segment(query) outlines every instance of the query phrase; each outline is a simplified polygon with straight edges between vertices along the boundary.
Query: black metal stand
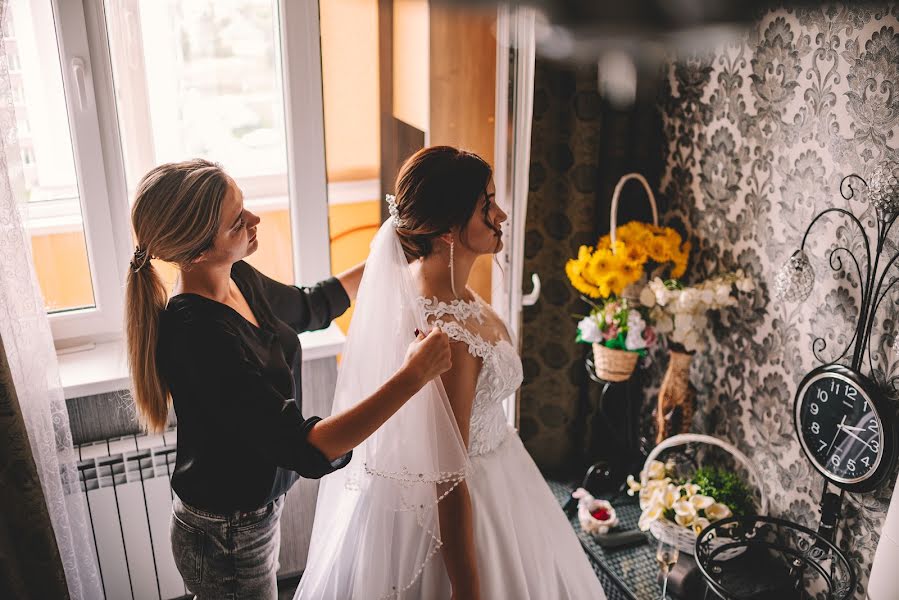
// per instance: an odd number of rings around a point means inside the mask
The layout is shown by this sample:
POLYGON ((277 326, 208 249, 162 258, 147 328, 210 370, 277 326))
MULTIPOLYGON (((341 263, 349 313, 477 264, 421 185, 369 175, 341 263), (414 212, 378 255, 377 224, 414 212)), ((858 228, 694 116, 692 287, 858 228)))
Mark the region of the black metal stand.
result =
MULTIPOLYGON (((633 398, 627 397, 623 413, 623 427, 614 426, 622 420, 611 416, 606 405, 609 398, 609 392, 618 386, 628 385, 626 381, 619 383, 607 381, 597 377, 591 355, 585 359, 585 369, 589 378, 601 386, 596 408, 587 428, 586 440, 596 440, 600 430, 616 450, 615 455, 608 460, 608 469, 609 487, 614 486, 619 492, 626 488, 624 481, 628 473, 636 475, 641 469, 645 455, 639 429, 640 424, 639 417, 641 402, 634 402, 633 398)), ((587 453, 594 458, 598 453, 588 444, 587 453)), ((591 469, 598 470, 600 463, 595 463, 591 469)))
POLYGON ((842 551, 824 537, 811 530, 786 520, 762 516, 723 519, 706 528, 697 538, 695 558, 700 569, 714 594, 725 600, 772 600, 791 598, 799 599, 824 597, 830 600, 847 600, 854 592, 857 578, 854 568, 842 551))

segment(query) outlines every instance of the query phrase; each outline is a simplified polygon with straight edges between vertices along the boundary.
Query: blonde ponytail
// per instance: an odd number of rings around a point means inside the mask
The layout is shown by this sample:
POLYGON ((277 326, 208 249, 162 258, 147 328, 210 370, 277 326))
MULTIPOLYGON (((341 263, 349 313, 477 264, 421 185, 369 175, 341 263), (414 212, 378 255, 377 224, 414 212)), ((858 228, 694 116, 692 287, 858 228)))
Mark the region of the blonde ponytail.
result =
POLYGON ((126 284, 126 328, 129 368, 133 385, 132 391, 141 425, 150 432, 160 432, 167 425, 170 400, 169 390, 158 369, 156 355, 159 319, 166 302, 166 289, 148 257, 146 263, 139 268, 129 268, 126 284))

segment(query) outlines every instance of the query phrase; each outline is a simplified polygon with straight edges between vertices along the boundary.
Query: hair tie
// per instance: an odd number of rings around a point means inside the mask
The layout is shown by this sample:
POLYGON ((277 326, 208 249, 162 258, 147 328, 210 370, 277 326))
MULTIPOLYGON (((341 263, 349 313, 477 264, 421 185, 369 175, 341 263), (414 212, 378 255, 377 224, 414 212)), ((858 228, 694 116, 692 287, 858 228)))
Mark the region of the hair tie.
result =
POLYGON ((147 253, 146 249, 142 249, 140 246, 136 246, 133 257, 130 263, 130 267, 134 273, 138 272, 149 262, 152 257, 147 253))

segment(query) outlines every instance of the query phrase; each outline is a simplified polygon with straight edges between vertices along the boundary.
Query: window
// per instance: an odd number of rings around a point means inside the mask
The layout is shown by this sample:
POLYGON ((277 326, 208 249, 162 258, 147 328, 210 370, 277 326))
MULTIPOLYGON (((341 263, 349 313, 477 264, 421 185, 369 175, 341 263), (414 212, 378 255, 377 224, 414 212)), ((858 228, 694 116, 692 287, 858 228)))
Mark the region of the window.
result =
MULTIPOLYGON (((477 61, 493 64, 491 19, 460 17, 449 9, 429 9, 426 1, 331 0, 316 2, 285 0, 11 0, 11 26, 6 45, 10 55, 24 182, 17 188, 25 201, 37 272, 57 342, 66 345, 122 335, 123 282, 134 247, 130 226, 130 204, 137 182, 153 165, 201 156, 220 162, 242 187, 248 207, 261 216, 259 250, 247 260, 267 274, 284 282, 310 284, 363 260, 382 218, 382 189, 392 189, 391 167, 425 142, 462 145, 488 156, 492 147, 493 72, 473 69, 477 61), (482 45, 462 56, 456 40, 474 24, 482 45), (415 136, 381 139, 385 122, 415 136), (442 103, 435 100, 437 85, 460 90, 442 103), (428 42, 453 49, 428 57, 428 42), (390 59, 378 56, 387 41, 394 53, 390 59), (387 89, 393 106, 380 107, 387 89), (476 78, 474 91, 459 85, 476 78), (385 170, 381 150, 391 153, 385 170)), ((160 265, 171 284, 175 269, 160 265)), ((346 330, 349 316, 338 323, 346 330)))
POLYGON ((7 44, 21 67, 12 77, 24 97, 17 113, 25 180, 17 189, 27 206, 27 225, 32 238, 36 266, 57 342, 66 345, 120 335, 123 312, 122 284, 133 249, 129 218, 133 190, 144 173, 158 163, 201 156, 220 162, 242 187, 249 207, 261 215, 260 248, 249 260, 266 273, 286 282, 311 283, 330 275, 321 94, 320 48, 317 34, 319 23, 317 3, 256 0, 178 2, 174 0, 12 0, 13 23, 7 44))
MULTIPOLYGON (((294 280, 291 233, 288 212, 288 178, 280 47, 278 43, 278 14, 271 0, 237 0, 223 3, 206 0, 187 2, 174 1, 107 0, 105 5, 110 34, 109 40, 129 199, 142 175, 157 164, 200 157, 218 161, 243 189, 247 208, 260 215, 259 249, 247 260, 270 276, 287 283, 294 280)), ((163 265, 164 276, 173 284, 175 270, 163 265)))
POLYGON ((25 205, 25 217, 47 310, 51 313, 94 307, 95 301, 86 245, 80 194, 69 127, 57 41, 53 31, 53 17, 50 3, 13 0, 9 7, 14 16, 7 34, 7 42, 23 177, 18 186, 19 198, 25 205))

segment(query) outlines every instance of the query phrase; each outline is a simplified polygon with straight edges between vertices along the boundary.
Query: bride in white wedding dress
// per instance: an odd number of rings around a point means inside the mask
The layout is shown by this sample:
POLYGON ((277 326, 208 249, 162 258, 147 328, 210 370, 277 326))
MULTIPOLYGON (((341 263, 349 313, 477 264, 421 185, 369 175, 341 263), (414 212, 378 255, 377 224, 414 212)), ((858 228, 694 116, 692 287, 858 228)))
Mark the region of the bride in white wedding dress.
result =
POLYGON ((604 600, 605 595, 569 523, 503 411, 502 400, 515 392, 522 382, 521 362, 505 323, 465 285, 476 257, 496 253, 502 248, 501 224, 507 217, 495 203, 490 167, 476 155, 445 146, 419 150, 399 171, 395 198, 389 198, 391 215, 373 241, 343 357, 335 398, 335 410, 347 409, 377 386, 381 375, 401 361, 412 335, 440 326, 452 340, 453 368, 420 392, 364 444, 355 450, 351 466, 322 480, 308 561, 295 598, 310 600, 401 598, 435 600, 604 600))

